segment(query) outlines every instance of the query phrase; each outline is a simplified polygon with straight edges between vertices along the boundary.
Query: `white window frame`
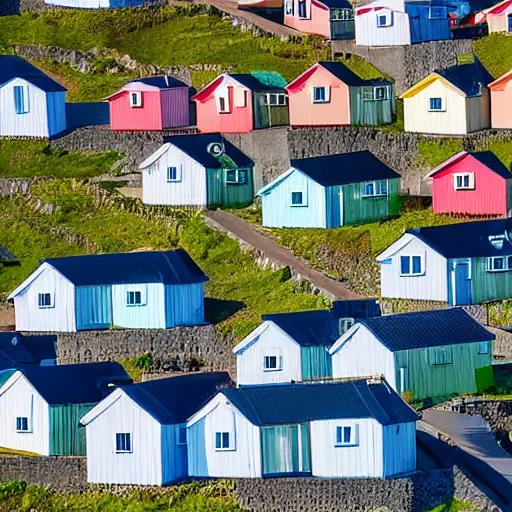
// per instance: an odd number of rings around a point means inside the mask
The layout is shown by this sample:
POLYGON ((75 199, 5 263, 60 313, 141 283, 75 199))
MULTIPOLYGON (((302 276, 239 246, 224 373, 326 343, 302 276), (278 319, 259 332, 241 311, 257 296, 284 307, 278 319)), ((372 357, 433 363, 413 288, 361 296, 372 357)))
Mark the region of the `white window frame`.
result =
POLYGON ((16 111, 16 106, 15 99, 13 100, 15 109, 15 114, 20 115, 26 114, 30 112, 29 92, 29 88, 27 85, 21 84, 16 85, 16 83, 13 87, 13 95, 15 90, 14 88, 18 87, 22 89, 23 99, 22 109, 21 113, 16 111))
POLYGON ((328 86, 313 86, 311 90, 311 95, 312 103, 317 104, 322 104, 329 103, 330 101, 330 87, 328 86), (324 98, 320 100, 316 99, 315 94, 316 90, 323 90, 323 94, 324 98))
POLYGON ((147 305, 147 289, 146 285, 142 284, 136 285, 125 285, 126 299, 126 307, 139 307, 147 305), (140 303, 129 304, 129 293, 140 293, 141 301, 140 303))
POLYGON ((487 258, 487 272, 504 272, 512 270, 512 256, 493 256, 487 258), (495 261, 503 261, 503 268, 495 268, 495 261))
POLYGON ((303 15, 300 14, 300 6, 302 2, 302 0, 298 0, 297 11, 297 17, 300 19, 310 19, 310 8, 311 10, 310 4, 310 0, 304 0, 304 4, 305 14, 303 15))
POLYGON ((132 433, 130 432, 116 432, 114 436, 114 449, 115 453, 120 454, 129 453, 133 453, 133 444, 132 433), (128 436, 129 442, 130 445, 129 450, 119 450, 117 446, 117 436, 120 435, 128 436))
POLYGON ((166 169, 166 182, 169 183, 173 183, 181 181, 181 168, 177 166, 167 166, 166 169), (171 169, 175 169, 176 171, 176 178, 174 179, 170 179, 169 176, 169 170, 171 169))
POLYGON ((37 296, 37 300, 38 308, 40 309, 44 309, 53 308, 54 306, 54 298, 53 293, 49 292, 38 292, 37 296), (47 304, 41 305, 40 297, 50 296, 50 304, 46 305, 47 304))
POLYGON ((349 330, 355 323, 355 319, 350 317, 345 317, 347 318, 341 318, 338 320, 338 324, 339 334, 341 335, 349 330))
POLYGON ((294 14, 294 1, 296 0, 285 0, 284 7, 285 5, 285 14, 288 16, 293 16, 294 14))
POLYGON ((439 112, 446 112, 446 102, 445 98, 437 96, 432 96, 434 97, 428 97, 428 112, 434 112, 432 113, 439 112), (435 100, 433 99, 440 99, 441 101, 441 106, 439 109, 435 109, 431 108, 431 100, 435 100))
POLYGON ((248 183, 248 173, 249 173, 248 169, 226 169, 226 184, 244 185, 248 183), (228 177, 228 173, 230 172, 235 172, 235 180, 229 180, 228 177), (244 181, 241 181, 240 177, 240 173, 245 173, 246 177, 244 181))
POLYGON ((458 191, 459 190, 475 190, 475 177, 473 172, 462 172, 460 173, 454 173, 453 178, 454 190, 458 191), (462 184, 459 186, 457 182, 460 177, 462 184), (468 186, 463 183, 467 177, 468 186))
POLYGON ((393 20, 392 13, 388 11, 389 12, 379 13, 377 10, 376 17, 376 26, 379 28, 384 28, 389 27, 393 25, 393 20), (385 22, 381 24, 381 18, 385 17, 385 22))
POLYGON ((434 359, 433 366, 448 366, 453 365, 453 350, 451 346, 447 345, 448 346, 437 347, 433 347, 434 351, 434 359), (438 354, 445 354, 449 357, 442 356, 443 361, 438 361, 438 354))
POLYGON ((335 440, 334 447, 354 447, 359 445, 359 431, 358 424, 339 424, 335 426, 334 436, 335 434, 335 440), (350 430, 350 438, 349 442, 344 442, 345 431, 348 427, 350 430), (342 440, 338 440, 338 432, 342 432, 341 433, 342 440))
POLYGON ((290 206, 293 207, 302 207, 307 206, 307 202, 305 199, 306 196, 304 191, 297 190, 290 192, 290 206), (297 194, 298 193, 302 194, 301 201, 301 203, 293 203, 293 194, 297 194))
POLYGON ((354 12, 352 9, 344 8, 331 8, 330 11, 330 21, 350 21, 354 20, 354 12))
POLYGON ((32 432, 30 418, 27 416, 16 416, 15 420, 16 424, 16 432, 19 433, 25 434, 26 433, 30 433, 32 432), (22 420, 25 419, 26 421, 27 428, 25 429, 18 429, 18 419, 22 420))
POLYGON ((230 105, 229 96, 219 96, 216 101, 217 105, 217 112, 221 114, 227 114, 231 113, 230 105), (221 103, 221 99, 224 103, 224 106, 222 107, 221 103))
POLYGON ((478 355, 487 355, 491 353, 491 345, 490 341, 482 341, 484 342, 479 342, 478 351, 478 355))
POLYGON ((374 94, 374 98, 372 98, 376 101, 384 101, 388 99, 388 88, 385 86, 377 86, 373 88, 374 94), (383 97, 379 98, 377 96, 377 92, 378 90, 382 90, 383 92, 383 97))
POLYGON ((177 441, 177 445, 179 446, 183 446, 187 445, 187 427, 185 426, 179 426, 178 428, 177 441), (184 432, 185 432, 185 439, 184 442, 182 438, 181 437, 181 433, 184 432))
POLYGON ((275 107, 280 106, 287 106, 287 97, 285 93, 265 93, 262 97, 262 102, 263 106, 275 107), (275 102, 271 102, 271 98, 275 98, 275 102))
POLYGON ((368 181, 364 182, 362 197, 384 197, 388 195, 389 184, 387 180, 377 180, 373 181, 368 181), (366 191, 367 185, 373 185, 373 193, 369 195, 366 191), (382 192, 383 185, 385 182, 385 188, 386 188, 385 192, 382 192))
POLYGON ((131 108, 142 108, 142 92, 138 91, 130 91, 129 94, 129 104, 131 108))
POLYGON ((214 447, 215 451, 235 451, 236 449, 234 442, 234 432, 230 431, 222 430, 224 431, 215 431, 214 434, 214 447), (224 433, 228 435, 228 445, 226 448, 225 446, 217 447, 217 434, 221 434, 221 445, 222 445, 223 437, 224 433))
POLYGON ((413 255, 399 255, 398 258, 399 269, 399 273, 401 277, 409 277, 420 276, 425 275, 425 259, 423 255, 415 254, 413 255), (402 273, 402 258, 409 258, 409 265, 410 273, 402 273), (413 258, 417 258, 416 257, 420 258, 420 272, 418 273, 413 272, 413 258))

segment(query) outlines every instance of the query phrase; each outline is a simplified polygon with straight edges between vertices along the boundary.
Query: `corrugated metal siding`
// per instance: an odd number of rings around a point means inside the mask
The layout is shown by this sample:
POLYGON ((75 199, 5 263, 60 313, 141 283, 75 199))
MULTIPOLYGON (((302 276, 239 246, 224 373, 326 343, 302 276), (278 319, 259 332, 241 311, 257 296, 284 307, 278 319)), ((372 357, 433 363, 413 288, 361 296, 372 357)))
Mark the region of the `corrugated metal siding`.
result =
POLYGON ((289 124, 289 115, 288 106, 267 106, 263 105, 263 93, 254 93, 253 96, 254 124, 254 128, 257 129, 267 128, 275 126, 284 126, 289 124))
POLYGON ((186 285, 165 285, 165 327, 168 328, 176 326, 199 325, 204 323, 204 294, 203 283, 197 283, 186 285))
POLYGON ((89 287, 76 287, 76 318, 77 330, 100 329, 107 328, 112 325, 112 290, 111 286, 93 286, 89 287))
POLYGON ((247 172, 248 179, 246 184, 230 184, 226 183, 226 169, 206 169, 207 183, 207 193, 208 197, 207 206, 210 207, 214 205, 244 205, 252 202, 254 197, 253 170, 251 167, 247 172))
POLYGON ((414 399, 420 400, 429 397, 438 398, 451 396, 452 394, 471 393, 477 392, 475 369, 492 365, 492 348, 489 354, 478 354, 479 343, 451 345, 453 357, 453 365, 432 365, 434 348, 417 349, 395 352, 396 381, 398 385, 400 377, 400 368, 407 368, 406 389, 412 391, 414 399))
POLYGON ((124 92, 109 101, 110 109, 110 126, 112 130, 162 130, 162 109, 160 97, 160 91, 142 91, 142 107, 130 107, 129 92, 124 92))
POLYGON ((302 377, 303 380, 314 379, 332 376, 332 364, 330 355, 329 355, 327 347, 323 346, 309 346, 307 347, 301 347, 302 377))
POLYGON ((186 428, 186 424, 182 425, 162 425, 161 430, 161 438, 162 440, 160 456, 162 461, 162 483, 165 485, 188 475, 187 458, 187 445, 178 445, 180 427, 186 428))
POLYGON ((355 26, 356 44, 363 46, 384 46, 407 45, 411 44, 411 38, 409 16, 404 12, 383 10, 372 11, 359 15, 355 14, 355 26), (391 12, 393 22, 391 26, 387 27, 377 27, 377 16, 387 12, 391 12))
POLYGON ((508 129, 512 128, 512 80, 509 80, 506 84, 503 90, 490 90, 491 104, 491 124, 493 128, 499 128, 508 129))
POLYGON ((382 427, 375 419, 351 419, 349 420, 332 420, 314 421, 310 423, 311 439, 312 469, 313 476, 326 478, 343 477, 383 477, 383 454, 382 427), (358 446, 336 446, 336 426, 349 426, 358 431, 358 446))
POLYGON ((54 92, 46 94, 48 124, 48 130, 49 138, 65 130, 67 126, 66 113, 66 92, 54 92))
POLYGON ((167 90, 162 90, 160 94, 162 114, 162 124, 163 128, 186 126, 189 126, 189 90, 186 86, 167 90))
POLYGON ((508 299, 512 297, 512 271, 498 272, 487 272, 487 258, 471 258, 471 288, 472 304, 478 304, 489 301, 508 299))
POLYGON ((342 204, 341 190, 341 186, 325 187, 326 213, 327 220, 326 227, 330 229, 342 226, 343 221, 342 216, 342 209, 341 202, 342 204))
POLYGON ((391 477, 395 475, 412 472, 416 470, 416 422, 404 423, 394 425, 390 425, 382 427, 384 462, 384 469, 382 477, 391 477))
POLYGON ((88 412, 95 404, 71 404, 65 405, 51 406, 49 415, 50 429, 50 455, 73 455, 77 456, 86 455, 86 435, 85 430, 79 426, 80 418, 88 412))
POLYGON ((467 98, 466 103, 466 112, 468 127, 468 133, 485 129, 490 128, 490 94, 488 89, 484 88, 481 96, 467 98))
POLYGON ((189 476, 204 477, 237 478, 260 478, 262 474, 262 468, 260 438, 260 429, 253 425, 227 402, 223 400, 212 412, 187 429, 188 445, 188 458, 189 476), (235 440, 234 450, 222 451, 215 451, 215 432, 230 432, 235 440))
POLYGON ((436 6, 436 10, 443 9, 443 19, 429 19, 430 4, 425 4, 405 3, 405 9, 409 17, 411 29, 411 43, 415 43, 440 40, 447 40, 452 38, 449 22, 448 9, 442 6, 436 6))
POLYGON ((325 189, 321 186, 307 177, 302 173, 295 171, 277 185, 270 192, 262 195, 262 204, 263 226, 270 227, 310 227, 323 228, 327 227, 326 212, 326 204, 325 189), (307 206, 291 206, 291 192, 302 192, 307 201, 307 206))
POLYGON ((487 14, 486 19, 487 24, 489 33, 498 32, 509 32, 509 24, 508 17, 512 12, 512 7, 509 7, 506 11, 499 15, 487 14))
POLYGON ((304 33, 323 36, 329 39, 330 35, 330 12, 328 8, 322 8, 310 2, 308 3, 310 10, 310 14, 309 19, 301 19, 298 15, 298 0, 293 0, 293 15, 287 15, 285 10, 284 17, 284 25, 288 26, 304 33))
POLYGON ((365 89, 372 90, 375 86, 361 87, 350 87, 350 100, 351 124, 356 125, 377 126, 392 123, 393 119, 393 114, 395 110, 395 100, 392 84, 386 86, 388 100, 364 100, 364 93, 365 89))

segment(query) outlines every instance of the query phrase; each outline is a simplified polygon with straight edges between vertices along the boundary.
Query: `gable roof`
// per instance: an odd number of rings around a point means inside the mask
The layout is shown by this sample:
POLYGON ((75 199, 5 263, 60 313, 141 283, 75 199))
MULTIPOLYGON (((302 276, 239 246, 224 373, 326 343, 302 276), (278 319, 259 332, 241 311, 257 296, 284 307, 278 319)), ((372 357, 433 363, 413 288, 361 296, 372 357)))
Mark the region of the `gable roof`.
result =
POLYGON ((49 405, 86 404, 98 403, 114 389, 108 385, 117 383, 124 384, 132 381, 121 365, 113 362, 106 362, 102 363, 94 363, 48 366, 23 366, 19 370, 49 405))
POLYGON ((461 151, 432 170, 426 177, 431 177, 450 166, 469 156, 474 158, 499 176, 506 179, 512 178, 512 174, 496 155, 491 151, 471 152, 461 151))
POLYGON ((352 4, 347 0, 317 0, 318 2, 323 4, 330 8, 343 8, 352 10, 353 8, 352 4))
POLYGON ((21 365, 34 364, 38 365, 43 360, 53 360, 57 359, 56 350, 57 337, 55 335, 39 336, 26 336, 16 332, 0 332, 0 369, 15 368, 21 365))
POLYGON ((22 78, 46 92, 65 92, 67 89, 56 81, 48 76, 41 70, 21 57, 8 55, 0 55, 0 87, 16 78, 22 78))
POLYGON ((506 13, 512 6, 512 0, 505 0, 489 8, 484 10, 485 14, 488 15, 500 15, 506 13))
POLYGON ((132 80, 128 83, 140 83, 144 84, 161 89, 167 89, 179 87, 188 87, 188 85, 182 81, 174 77, 166 75, 168 76, 155 76, 145 77, 137 79, 132 80))
POLYGON ((418 416, 384 380, 377 384, 371 384, 365 379, 340 382, 284 384, 280 385, 263 385, 242 387, 235 389, 224 389, 220 391, 253 425, 260 426, 290 424, 309 421, 335 419, 354 419, 373 418, 383 425, 416 421, 418 416))
POLYGON ((495 335, 488 331, 461 308, 449 309, 389 315, 378 317, 362 319, 358 322, 371 331, 380 342, 391 351, 395 351, 461 344, 495 340, 495 335))
MULTIPOLYGON (((499 77, 488 85, 491 90, 503 90, 505 86, 512 78, 512 70, 510 70, 499 77)), ((511 5, 512 4, 512 0, 510 0, 511 5)))
POLYGON ((220 386, 230 384, 231 380, 228 372, 210 372, 185 375, 123 386, 122 390, 135 402, 159 422, 164 425, 183 423, 216 395, 220 386))

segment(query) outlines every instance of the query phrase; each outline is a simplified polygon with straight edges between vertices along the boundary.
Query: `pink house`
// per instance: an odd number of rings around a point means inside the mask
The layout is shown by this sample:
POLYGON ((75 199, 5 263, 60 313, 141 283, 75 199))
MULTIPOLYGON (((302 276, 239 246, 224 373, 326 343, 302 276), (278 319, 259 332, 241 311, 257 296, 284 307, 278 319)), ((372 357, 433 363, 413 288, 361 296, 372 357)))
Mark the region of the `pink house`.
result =
POLYGON ((432 179, 433 210, 437 214, 472 215, 506 217, 512 214, 512 174, 500 160, 491 151, 475 152, 470 153, 463 151, 449 159, 430 172, 427 177, 432 179))
POLYGON ((109 104, 110 116, 110 126, 112 130, 146 130, 157 131, 175 127, 189 126, 189 87, 179 80, 168 76, 156 76, 134 80, 125 85, 117 92, 106 98, 109 104))
POLYGON ((491 100, 491 125, 493 128, 512 129, 512 69, 497 79, 488 86, 490 90, 491 100))
POLYGON ((289 120, 286 90, 284 88, 286 81, 278 73, 270 72, 253 73, 255 74, 223 74, 199 91, 192 99, 196 102, 197 114, 197 128, 200 133, 245 133, 256 129, 287 125, 289 120))

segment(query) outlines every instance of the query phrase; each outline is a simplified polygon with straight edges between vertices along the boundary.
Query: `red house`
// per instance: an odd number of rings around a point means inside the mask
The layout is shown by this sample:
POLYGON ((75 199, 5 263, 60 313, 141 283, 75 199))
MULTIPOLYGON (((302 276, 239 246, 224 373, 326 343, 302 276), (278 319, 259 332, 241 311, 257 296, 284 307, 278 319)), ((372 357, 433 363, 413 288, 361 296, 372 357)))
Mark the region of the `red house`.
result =
POLYGON ((112 130, 146 130, 157 131, 174 127, 180 127, 189 125, 189 86, 179 80, 168 76, 157 76, 133 80, 128 83, 117 92, 106 98, 109 104, 110 118, 110 126, 112 130))
POLYGON ((289 119, 286 90, 284 88, 286 82, 282 76, 274 72, 256 72, 252 74, 223 74, 199 91, 192 99, 196 102, 198 131, 202 133, 243 133, 262 128, 268 128, 274 126, 288 125, 289 119))
POLYGON ((471 152, 462 151, 437 167, 429 173, 427 177, 432 179, 433 208, 436 214, 472 215, 506 217, 512 215, 512 199, 511 194, 512 174, 500 160, 491 151, 471 152))

